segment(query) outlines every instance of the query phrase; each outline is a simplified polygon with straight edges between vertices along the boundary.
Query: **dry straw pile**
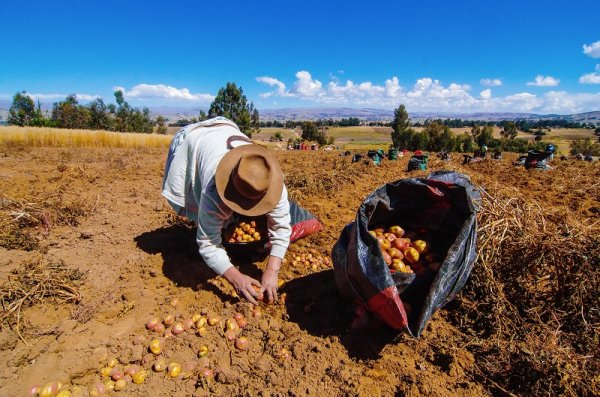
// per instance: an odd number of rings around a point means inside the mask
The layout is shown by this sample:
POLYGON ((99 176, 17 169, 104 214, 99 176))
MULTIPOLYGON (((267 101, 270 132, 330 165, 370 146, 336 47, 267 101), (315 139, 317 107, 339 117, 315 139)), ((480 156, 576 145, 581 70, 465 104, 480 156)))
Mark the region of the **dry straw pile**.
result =
POLYGON ((79 200, 67 201, 62 194, 56 193, 49 196, 14 199, 0 194, 0 247, 8 249, 19 249, 30 251, 38 248, 38 236, 45 236, 54 225, 63 225, 78 226, 80 218, 93 211, 91 205, 79 200))
POLYGON ((485 193, 479 221, 479 257, 471 278, 461 298, 464 316, 454 320, 465 333, 473 336, 471 349, 475 355, 482 380, 487 381, 492 387, 509 394, 507 390, 524 395, 560 394, 575 395, 598 395, 600 391, 600 364, 598 353, 600 330, 600 271, 599 267, 600 229, 597 223, 586 225, 571 222, 568 217, 556 219, 533 201, 520 198, 516 190, 509 188, 496 188, 485 193))
POLYGON ((61 262, 49 262, 39 259, 21 265, 5 283, 0 286, 0 298, 3 310, 0 320, 1 327, 8 327, 14 330, 24 343, 28 343, 21 332, 22 316, 22 310, 27 307, 48 301, 77 303, 81 300, 78 288, 84 278, 84 273, 74 269, 69 269, 61 262))

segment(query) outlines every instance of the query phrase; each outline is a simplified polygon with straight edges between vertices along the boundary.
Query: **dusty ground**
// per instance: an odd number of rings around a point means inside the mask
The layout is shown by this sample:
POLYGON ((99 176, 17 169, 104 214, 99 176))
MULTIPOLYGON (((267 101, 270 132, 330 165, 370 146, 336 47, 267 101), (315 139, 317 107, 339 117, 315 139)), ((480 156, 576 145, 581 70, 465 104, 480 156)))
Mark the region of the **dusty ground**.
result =
MULTIPOLYGON (((63 262, 67 268, 85 271, 79 303, 54 303, 50 299, 23 310, 20 329, 23 339, 5 325, 0 332, 0 348, 4 363, 0 370, 0 396, 25 395, 29 386, 56 380, 88 388, 102 378, 100 371, 109 357, 116 357, 124 364, 140 362, 152 333, 144 328, 149 318, 170 313, 186 319, 199 312, 218 315, 222 321, 203 336, 187 333, 165 340, 164 355, 171 360, 209 367, 217 373, 215 378, 168 379, 163 373, 151 373, 143 385, 129 384, 123 395, 312 395, 335 396, 451 395, 472 396, 505 394, 486 380, 469 348, 473 336, 457 328, 455 319, 461 317, 461 304, 450 305, 434 315, 420 340, 382 328, 363 336, 348 333, 348 306, 337 292, 331 269, 293 269, 288 261, 282 272, 286 301, 261 308, 263 316, 253 317, 250 305, 235 298, 230 287, 202 264, 194 242, 195 230, 174 217, 160 194, 166 150, 38 148, 11 149, 0 152, 0 190, 3 200, 27 202, 43 206, 62 206, 78 214, 71 222, 55 222, 46 230, 39 226, 33 233, 39 244, 33 251, 0 248, 0 284, 11 278, 11 272, 29 261, 63 262), (243 331, 251 343, 248 351, 240 352, 223 338, 223 321, 237 311, 244 313, 250 325, 243 331), (203 344, 209 347, 207 358, 198 361, 197 350, 203 344), (133 345, 134 336, 144 336, 145 344, 133 345), (180 301, 175 307, 170 304, 173 297, 180 301), (281 353, 283 347, 290 352, 289 358, 281 353)), ((291 196, 323 222, 325 230, 292 244, 287 257, 312 249, 327 257, 343 226, 353 220, 357 208, 365 196, 382 183, 427 172, 406 173, 406 158, 377 167, 361 163, 352 164, 337 153, 279 152, 291 196)), ((433 159, 429 171, 448 167, 466 173, 481 186, 509 185, 522 196, 540 202, 545 211, 589 223, 599 221, 600 197, 585 194, 586 185, 598 184, 599 164, 556 162, 557 168, 551 172, 530 172, 511 166, 511 159, 461 166, 457 155, 450 164, 433 159)), ((241 264, 248 273, 258 276, 263 263, 241 264)))

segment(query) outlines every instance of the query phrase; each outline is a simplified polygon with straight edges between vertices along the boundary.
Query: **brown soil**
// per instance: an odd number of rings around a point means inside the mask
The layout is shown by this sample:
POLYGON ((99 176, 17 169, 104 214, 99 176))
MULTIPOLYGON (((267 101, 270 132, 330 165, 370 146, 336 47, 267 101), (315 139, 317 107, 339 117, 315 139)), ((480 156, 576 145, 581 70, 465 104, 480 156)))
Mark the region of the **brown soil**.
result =
MULTIPOLYGON (((49 299, 22 310, 20 321, 21 340, 15 330, 15 320, 5 322, 0 333, 0 348, 5 363, 0 370, 0 395, 25 395, 30 386, 56 380, 87 388, 103 379, 99 371, 110 357, 116 357, 124 364, 141 362, 152 333, 144 328, 148 318, 169 313, 186 318, 202 311, 220 316, 221 321, 203 336, 187 333, 167 339, 163 353, 169 360, 209 367, 217 373, 214 379, 196 375, 186 379, 169 379, 162 373, 151 373, 143 385, 129 384, 122 394, 136 396, 159 395, 312 395, 335 396, 451 395, 472 396, 506 394, 507 390, 486 376, 472 347, 475 335, 459 322, 466 308, 459 300, 435 314, 419 340, 383 327, 361 336, 348 332, 349 307, 338 294, 331 269, 294 269, 288 260, 281 273, 285 302, 261 306, 263 316, 253 317, 250 304, 240 301, 223 279, 212 274, 201 261, 195 245, 195 228, 173 216, 160 193, 166 150, 39 148, 12 148, 0 153, 0 192, 3 203, 27 203, 43 212, 48 220, 27 229, 37 243, 34 250, 0 248, 0 284, 7 282, 24 263, 35 261, 63 262, 67 267, 85 272, 78 304, 49 299), (223 338, 223 321, 237 312, 244 313, 250 325, 242 331, 251 343, 248 351, 239 351, 223 338), (197 354, 200 345, 209 346, 208 357, 199 361, 197 354), (142 335, 147 343, 134 346, 133 338, 142 335), (175 296, 180 301, 174 308, 170 303, 175 296), (289 358, 281 354, 282 347, 290 352, 289 358)), ((381 184, 410 176, 423 176, 433 170, 448 168, 463 172, 488 191, 511 189, 515 195, 539 205, 544 213, 560 222, 591 225, 600 219, 599 164, 555 161, 556 168, 549 172, 532 172, 511 166, 511 158, 462 166, 457 154, 450 164, 433 159, 427 172, 406 173, 407 157, 378 167, 363 162, 352 164, 338 153, 310 152, 278 152, 291 197, 316 215, 325 226, 323 231, 292 244, 287 257, 313 249, 328 257, 343 227, 354 219, 357 208, 366 195, 381 184)), ((259 277, 261 263, 239 264, 244 272, 259 277)))

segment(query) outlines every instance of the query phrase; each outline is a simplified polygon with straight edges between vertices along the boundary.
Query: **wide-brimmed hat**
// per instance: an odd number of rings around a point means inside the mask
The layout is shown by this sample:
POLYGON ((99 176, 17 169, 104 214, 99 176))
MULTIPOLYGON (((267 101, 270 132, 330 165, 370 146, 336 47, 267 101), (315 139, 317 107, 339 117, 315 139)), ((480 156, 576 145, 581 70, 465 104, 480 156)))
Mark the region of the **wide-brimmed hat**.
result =
POLYGON ((280 200, 283 188, 283 176, 279 165, 273 154, 266 148, 257 144, 248 144, 233 148, 222 158, 217 167, 215 178, 217 192, 224 203, 234 211, 242 215, 255 216, 266 214, 274 208, 280 200))

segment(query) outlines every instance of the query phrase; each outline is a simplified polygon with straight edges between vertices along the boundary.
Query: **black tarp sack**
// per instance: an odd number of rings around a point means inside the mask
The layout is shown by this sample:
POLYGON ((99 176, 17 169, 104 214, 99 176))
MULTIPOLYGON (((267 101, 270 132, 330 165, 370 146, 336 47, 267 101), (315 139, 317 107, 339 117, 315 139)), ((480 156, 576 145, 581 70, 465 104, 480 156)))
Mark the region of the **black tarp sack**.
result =
POLYGON ((383 185, 370 194, 362 203, 356 215, 356 220, 345 227, 333 248, 332 255, 336 284, 345 296, 374 314, 390 326, 398 330, 407 330, 412 336, 419 336, 434 312, 452 300, 463 287, 469 276, 476 258, 477 223, 476 212, 481 202, 481 195, 465 175, 447 171, 437 171, 424 178, 410 178, 383 185), (447 253, 437 273, 431 272, 422 274, 391 272, 384 260, 377 241, 368 231, 375 225, 389 225, 393 223, 409 230, 426 229, 432 238, 432 244, 447 253), (410 304, 413 313, 408 316, 404 304, 410 304))
POLYGON ((381 161, 384 159, 385 155, 383 150, 381 149, 377 149, 379 150, 368 150, 367 155, 373 161, 375 165, 380 165, 381 161))
POLYGON ((360 161, 361 158, 362 160, 363 155, 359 154, 354 154, 351 161, 353 163, 360 161))
POLYGON ((420 155, 413 155, 409 160, 407 168, 408 171, 421 170, 426 170, 427 166, 427 160, 422 157, 424 156, 420 155))
MULTIPOLYGON (((264 259, 270 251, 270 244, 267 231, 267 220, 266 215, 255 217, 247 217, 234 213, 229 228, 222 233, 222 242, 223 246, 229 255, 242 260, 258 261, 264 259), (249 221, 255 220, 259 229, 264 231, 263 239, 259 241, 243 243, 228 243, 224 237, 230 233, 229 229, 243 221, 249 221)), ((290 224, 292 228, 292 233, 290 237, 290 242, 294 242, 299 239, 322 230, 323 226, 319 220, 309 211, 302 207, 293 200, 289 200, 290 212, 290 224)))
POLYGON ((526 169, 530 169, 534 168, 541 169, 547 169, 548 162, 553 152, 542 151, 538 150, 529 150, 524 164, 526 169))

